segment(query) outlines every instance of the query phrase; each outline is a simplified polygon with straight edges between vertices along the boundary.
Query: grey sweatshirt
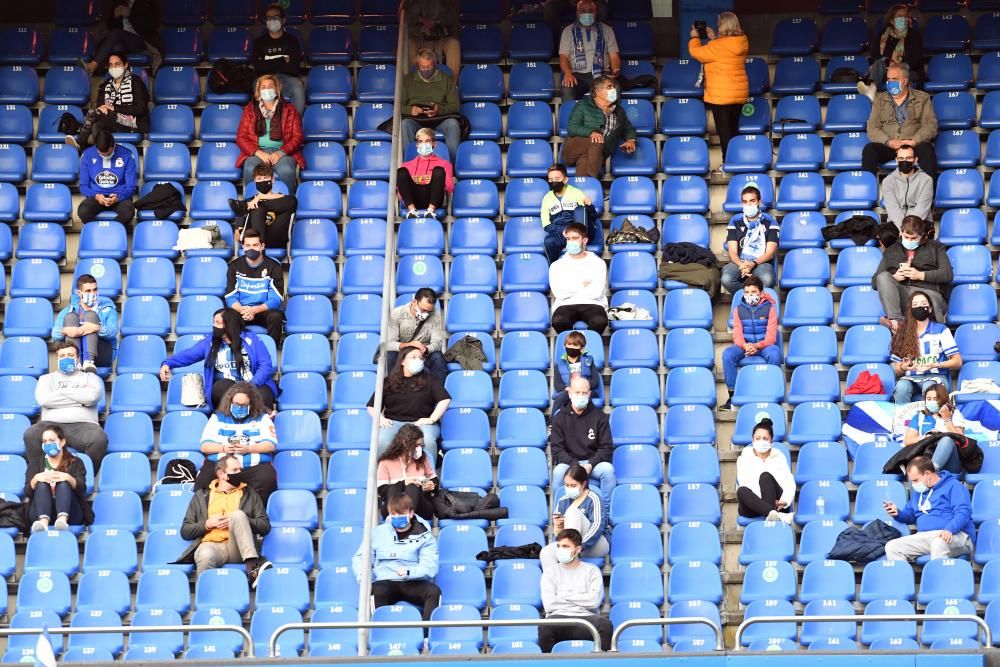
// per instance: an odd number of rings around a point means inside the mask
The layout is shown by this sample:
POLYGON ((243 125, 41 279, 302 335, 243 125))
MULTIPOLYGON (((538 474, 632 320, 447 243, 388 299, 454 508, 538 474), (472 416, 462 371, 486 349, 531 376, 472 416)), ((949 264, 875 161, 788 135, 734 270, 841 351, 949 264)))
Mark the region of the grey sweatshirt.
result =
POLYGON ((97 405, 104 394, 103 380, 96 374, 78 370, 69 376, 59 372, 54 372, 43 375, 37 382, 35 390, 35 401, 41 408, 41 421, 60 423, 98 423, 97 405))
POLYGON ((888 220, 892 222, 899 228, 904 217, 908 215, 915 215, 925 220, 930 219, 932 211, 934 186, 932 177, 922 170, 917 170, 907 179, 896 169, 889 173, 884 179, 882 185, 882 197, 888 220))
POLYGON ((602 574, 594 565, 584 562, 580 562, 574 566, 558 565, 544 570, 541 579, 541 595, 544 609, 547 616, 586 616, 598 614, 604 597, 604 587, 602 574))

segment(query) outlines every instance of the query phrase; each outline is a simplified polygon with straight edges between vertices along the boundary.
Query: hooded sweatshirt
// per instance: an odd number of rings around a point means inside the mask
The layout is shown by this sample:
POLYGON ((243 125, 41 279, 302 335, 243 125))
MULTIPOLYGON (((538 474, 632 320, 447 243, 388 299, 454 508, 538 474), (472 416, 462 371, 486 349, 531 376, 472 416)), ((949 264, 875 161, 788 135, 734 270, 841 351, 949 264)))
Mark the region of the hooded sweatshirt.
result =
POLYGON ((915 524, 919 532, 947 530, 953 534, 965 532, 974 545, 976 538, 976 529, 971 517, 971 502, 969 492, 957 476, 945 470, 938 472, 940 480, 923 494, 911 490, 907 504, 898 510, 897 521, 908 524, 915 524))
POLYGON ((607 308, 606 288, 607 284, 607 268, 603 259, 591 252, 584 250, 584 257, 577 259, 567 253, 550 265, 549 270, 550 289, 554 298, 552 312, 564 305, 596 305, 607 308), (583 284, 584 280, 590 280, 588 285, 583 284))
POLYGON ((549 441, 553 461, 553 465, 562 464, 572 465, 584 460, 594 466, 603 462, 610 462, 613 450, 613 442, 607 415, 591 403, 579 414, 569 407, 561 410, 552 417, 549 441))
MULTIPOLYGON (((107 297, 99 296, 95 310, 98 316, 101 328, 98 332, 99 338, 112 341, 116 340, 119 329, 119 319, 117 310, 113 301, 107 297)), ((59 312, 55 319, 51 336, 56 341, 63 341, 65 337, 62 332, 65 318, 70 312, 82 313, 79 294, 74 290, 72 294, 70 304, 59 312)))
POLYGON ((904 217, 908 215, 915 215, 925 220, 930 219, 933 205, 934 186, 932 177, 925 172, 918 169, 907 179, 896 168, 884 178, 882 185, 882 197, 888 220, 899 227, 904 217))
MULTIPOLYGON (((409 529, 400 535, 388 519, 373 529, 371 545, 372 581, 404 581, 433 580, 438 571, 439 560, 437 543, 427 523, 420 516, 414 515, 409 529), (397 569, 406 569, 406 574, 401 576, 397 573, 397 569)), ((366 574, 361 571, 362 559, 362 544, 353 557, 352 566, 359 583, 366 574)))

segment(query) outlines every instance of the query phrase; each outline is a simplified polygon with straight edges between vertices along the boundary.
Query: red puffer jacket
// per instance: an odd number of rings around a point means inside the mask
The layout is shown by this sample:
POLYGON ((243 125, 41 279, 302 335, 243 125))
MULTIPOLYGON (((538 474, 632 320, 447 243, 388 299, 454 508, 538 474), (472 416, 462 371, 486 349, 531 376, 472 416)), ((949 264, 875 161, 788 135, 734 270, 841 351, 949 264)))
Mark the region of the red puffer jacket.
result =
MULTIPOLYGON (((282 143, 280 150, 286 155, 291 156, 303 170, 306 166, 302 151, 304 142, 300 117, 293 106, 281 100, 272 119, 272 138, 277 128, 273 122, 275 118, 280 118, 280 139, 282 143)), ((235 166, 242 167, 243 163, 259 149, 259 134, 265 126, 264 121, 257 102, 252 100, 244 109, 238 128, 236 142, 242 152, 235 166)))

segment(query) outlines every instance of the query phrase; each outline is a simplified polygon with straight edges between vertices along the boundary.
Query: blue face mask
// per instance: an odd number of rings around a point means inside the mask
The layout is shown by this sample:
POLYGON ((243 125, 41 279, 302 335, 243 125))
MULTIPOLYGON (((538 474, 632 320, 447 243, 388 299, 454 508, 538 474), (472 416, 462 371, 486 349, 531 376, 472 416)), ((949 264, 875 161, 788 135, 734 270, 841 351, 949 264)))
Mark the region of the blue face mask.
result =
POLYGON ((900 96, 902 93, 902 84, 898 81, 887 81, 886 85, 886 89, 889 94, 894 97, 900 96))
POLYGON ((586 408, 590 401, 589 396, 572 396, 571 399, 571 403, 573 407, 579 410, 582 410, 586 408))
POLYGON ((54 458, 58 456, 60 451, 59 443, 54 441, 48 442, 42 442, 42 449, 44 453, 47 457, 54 458))
POLYGON ((432 145, 428 143, 418 143, 416 149, 417 153, 421 156, 426 157, 430 155, 435 151, 432 145))
POLYGON ((67 375, 74 373, 77 367, 76 359, 71 357, 66 357, 58 359, 57 365, 60 372, 67 375))
POLYGON ((575 500, 580 496, 581 492, 581 487, 565 487, 565 495, 567 498, 575 500))
POLYGON ((246 419, 249 415, 250 408, 249 405, 239 405, 235 404, 231 404, 230 413, 233 418, 239 420, 246 419))
POLYGON ((916 250, 919 246, 919 239, 913 240, 901 239, 901 243, 905 249, 910 250, 916 250))
POLYGON ((391 524, 395 529, 400 530, 404 530, 409 526, 410 522, 410 517, 407 515, 391 515, 389 518, 391 524))
POLYGON ((593 26, 595 19, 595 15, 591 13, 583 13, 579 15, 579 21, 582 26, 586 27, 593 26))
POLYGON ((895 17, 893 20, 893 26, 897 32, 901 32, 905 31, 908 27, 908 19, 905 17, 895 17))
POLYGON ((752 223, 750 218, 757 218, 760 212, 759 206, 755 204, 747 204, 742 207, 744 218, 748 225, 756 225, 758 221, 754 220, 752 223))
POLYGON ((565 250, 567 254, 574 255, 579 254, 582 248, 580 243, 576 241, 567 241, 565 250))

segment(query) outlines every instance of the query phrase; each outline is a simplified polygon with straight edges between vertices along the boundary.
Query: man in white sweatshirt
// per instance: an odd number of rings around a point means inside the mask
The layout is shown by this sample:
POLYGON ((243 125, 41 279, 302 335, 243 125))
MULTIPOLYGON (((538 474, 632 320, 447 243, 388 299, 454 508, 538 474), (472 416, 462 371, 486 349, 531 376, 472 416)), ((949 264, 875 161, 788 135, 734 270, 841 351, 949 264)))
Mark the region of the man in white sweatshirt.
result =
POLYGON ((897 168, 888 174, 882 182, 882 199, 887 215, 887 220, 899 228, 905 216, 914 215, 926 220, 931 218, 934 193, 933 177, 919 169, 918 161, 913 146, 906 144, 899 147, 896 152, 897 168))
MULTIPOLYGON (((543 571, 540 584, 542 601, 546 618, 581 618, 595 625, 600 634, 602 650, 609 651, 612 632, 611 621, 599 614, 604 597, 604 586, 602 572, 594 565, 578 560, 582 549, 582 537, 579 531, 569 528, 558 533, 556 543, 557 567, 550 567, 543 571)), ((592 639, 591 633, 581 625, 541 625, 539 629, 539 645, 544 653, 550 653, 555 644, 563 640, 592 639)))
POLYGON ((67 444, 75 450, 87 454, 93 462, 95 470, 99 469, 101 461, 107 449, 109 439, 99 424, 97 406, 104 394, 104 381, 96 374, 81 370, 76 346, 72 342, 64 341, 56 347, 57 370, 40 377, 35 388, 35 400, 41 409, 40 421, 28 428, 23 435, 25 455, 29 462, 39 462, 43 457, 41 438, 44 431, 51 424, 59 424, 66 434, 67 444))
POLYGON ((608 326, 606 289, 607 285, 607 270, 604 260, 586 249, 588 240, 586 227, 578 223, 570 223, 565 226, 566 253, 549 267, 550 290, 554 298, 551 326, 558 332, 569 331, 577 321, 584 321, 590 330, 602 333, 608 326))

